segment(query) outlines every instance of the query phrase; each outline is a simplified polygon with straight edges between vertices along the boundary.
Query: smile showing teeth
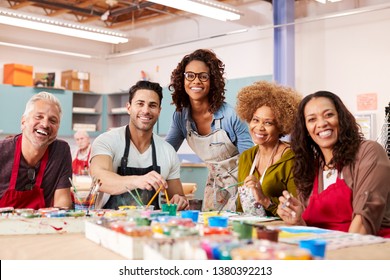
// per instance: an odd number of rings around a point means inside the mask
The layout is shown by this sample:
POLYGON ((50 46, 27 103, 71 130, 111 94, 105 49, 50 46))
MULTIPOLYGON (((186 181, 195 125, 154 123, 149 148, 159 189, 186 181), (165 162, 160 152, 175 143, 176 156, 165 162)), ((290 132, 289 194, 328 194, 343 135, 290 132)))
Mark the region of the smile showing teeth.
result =
POLYGON ((47 136, 48 134, 48 133, 42 130, 38 129, 37 128, 36 132, 42 135, 43 135, 47 136))
POLYGON ((203 89, 199 87, 192 87, 191 90, 196 91, 200 91, 203 89))
POLYGON ((332 132, 329 130, 325 130, 327 131, 323 131, 318 134, 320 137, 325 137, 330 136, 332 132))
POLYGON ((258 138, 263 138, 266 136, 262 134, 256 134, 254 135, 258 138))
POLYGON ((142 120, 145 120, 148 121, 152 119, 149 117, 138 117, 142 120))

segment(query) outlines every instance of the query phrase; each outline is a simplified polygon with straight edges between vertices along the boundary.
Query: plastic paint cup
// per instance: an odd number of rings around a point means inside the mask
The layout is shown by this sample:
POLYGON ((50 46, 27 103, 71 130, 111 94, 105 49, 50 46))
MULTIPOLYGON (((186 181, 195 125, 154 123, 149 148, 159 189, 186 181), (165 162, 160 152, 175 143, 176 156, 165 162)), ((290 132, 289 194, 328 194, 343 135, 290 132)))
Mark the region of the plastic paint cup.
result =
POLYGON ((213 216, 218 216, 218 212, 214 211, 212 212, 204 212, 202 213, 204 226, 208 226, 208 219, 213 216))
POLYGON ((198 222, 199 214, 200 211, 198 210, 188 210, 184 211, 181 211, 181 217, 184 218, 188 218, 192 219, 192 221, 196 223, 198 222))
POLYGON ((325 255, 326 243, 326 241, 321 239, 311 239, 309 240, 301 240, 299 243, 299 247, 305 249, 309 250, 312 255, 315 259, 324 259, 325 255))
POLYGON ((239 239, 252 239, 253 227, 252 225, 242 221, 233 221, 233 231, 237 233, 239 237, 239 239))
POLYGON ((208 223, 209 227, 219 227, 226 228, 228 225, 228 217, 218 216, 213 216, 208 218, 208 223))
POLYGON ((268 229, 265 227, 256 227, 255 225, 257 239, 261 239, 268 240, 274 242, 278 242, 278 238, 279 232, 278 230, 274 230, 268 229))
POLYGON ((169 216, 176 216, 177 208, 177 204, 169 204, 171 205, 166 204, 162 204, 162 211, 165 212, 169 212, 169 216))

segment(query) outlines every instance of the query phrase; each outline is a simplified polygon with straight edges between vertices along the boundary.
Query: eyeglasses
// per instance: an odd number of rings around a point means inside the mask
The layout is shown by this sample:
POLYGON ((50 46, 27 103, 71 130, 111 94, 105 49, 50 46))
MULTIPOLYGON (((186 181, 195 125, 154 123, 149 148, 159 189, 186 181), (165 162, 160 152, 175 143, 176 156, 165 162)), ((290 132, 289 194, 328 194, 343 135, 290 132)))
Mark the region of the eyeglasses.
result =
POLYGON ((185 72, 184 74, 185 78, 189 81, 194 81, 198 76, 198 78, 201 82, 205 82, 209 80, 210 76, 208 73, 204 72, 197 73, 191 72, 185 72))
POLYGON ((25 190, 32 190, 35 184, 35 169, 33 168, 29 168, 27 172, 28 179, 30 180, 30 183, 29 183, 25 186, 25 190))

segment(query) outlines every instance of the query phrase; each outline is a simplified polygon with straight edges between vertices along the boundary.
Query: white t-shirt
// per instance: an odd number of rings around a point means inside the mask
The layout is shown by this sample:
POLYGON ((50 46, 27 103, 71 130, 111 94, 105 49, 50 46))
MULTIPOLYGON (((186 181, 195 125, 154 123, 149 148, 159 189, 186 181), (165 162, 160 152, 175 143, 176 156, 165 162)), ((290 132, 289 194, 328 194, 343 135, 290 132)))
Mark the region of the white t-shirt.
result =
MULTIPOLYGON (((100 135, 93 141, 91 155, 90 159, 97 155, 107 155, 111 157, 113 161, 113 172, 117 173, 117 170, 120 165, 122 157, 124 153, 126 141, 125 142, 126 130, 125 132, 126 126, 113 129, 100 135)), ((153 134, 153 136, 156 152, 157 165, 160 166, 160 173, 165 180, 180 179, 180 162, 177 153, 171 145, 162 138, 157 135, 153 134)), ((146 168, 152 165, 152 146, 150 145, 148 149, 144 153, 140 153, 132 142, 130 142, 129 156, 127 167, 146 168)), ((102 206, 108 201, 109 195, 106 194, 102 206)))

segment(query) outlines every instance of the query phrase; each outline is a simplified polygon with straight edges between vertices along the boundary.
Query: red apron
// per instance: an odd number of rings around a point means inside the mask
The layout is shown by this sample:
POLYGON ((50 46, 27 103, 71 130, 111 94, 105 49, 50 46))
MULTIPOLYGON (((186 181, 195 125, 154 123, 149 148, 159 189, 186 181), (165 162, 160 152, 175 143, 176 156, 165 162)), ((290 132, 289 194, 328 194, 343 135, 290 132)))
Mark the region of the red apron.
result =
POLYGON ((82 175, 88 175, 89 163, 88 161, 90 156, 91 150, 90 148, 89 150, 87 160, 79 160, 78 158, 79 150, 77 153, 75 158, 72 162, 72 170, 73 174, 82 175))
POLYGON ((353 212, 352 205, 352 190, 347 185, 344 180, 337 177, 336 182, 320 193, 318 193, 318 175, 317 175, 314 182, 313 191, 307 207, 303 213, 302 216, 308 225, 328 229, 348 232, 352 219, 353 212))
POLYGON ((13 166, 10 181, 9 187, 0 200, 0 207, 28 208, 38 209, 46 207, 43 193, 43 189, 40 188, 43 178, 44 173, 48 160, 48 148, 46 151, 41 161, 39 170, 34 187, 30 190, 23 191, 19 191, 15 189, 18 175, 20 159, 21 155, 22 137, 21 135, 17 140, 15 149, 13 166))

